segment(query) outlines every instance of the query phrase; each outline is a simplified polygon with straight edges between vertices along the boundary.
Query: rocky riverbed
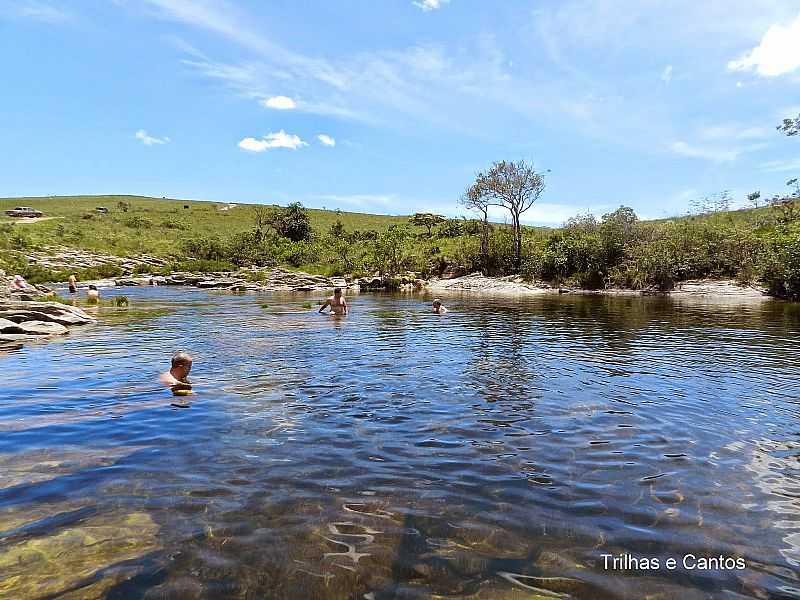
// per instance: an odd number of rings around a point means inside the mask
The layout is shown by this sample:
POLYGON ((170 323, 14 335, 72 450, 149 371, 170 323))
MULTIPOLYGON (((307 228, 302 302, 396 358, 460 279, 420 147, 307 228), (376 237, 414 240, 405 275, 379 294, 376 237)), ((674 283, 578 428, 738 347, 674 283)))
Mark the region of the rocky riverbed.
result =
POLYGON ((0 351, 16 347, 26 342, 35 341, 68 334, 72 327, 91 324, 95 319, 77 307, 49 301, 32 301, 9 299, 0 299, 0 351))

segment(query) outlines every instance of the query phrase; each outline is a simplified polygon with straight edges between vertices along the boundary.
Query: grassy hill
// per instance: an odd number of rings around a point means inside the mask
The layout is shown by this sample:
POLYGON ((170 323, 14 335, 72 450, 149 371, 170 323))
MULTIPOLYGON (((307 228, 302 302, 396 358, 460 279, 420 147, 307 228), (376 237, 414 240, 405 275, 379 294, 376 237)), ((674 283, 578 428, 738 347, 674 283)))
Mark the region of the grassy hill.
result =
MULTIPOLYGON (((189 236, 217 236, 223 238, 251 229, 254 222, 256 205, 244 204, 230 205, 223 203, 134 196, 114 195, 110 196, 73 196, 0 198, 0 224, 16 222, 31 246, 62 245, 121 255, 146 253, 161 256, 173 256, 180 253, 180 240, 189 236), (27 223, 23 220, 5 217, 4 212, 17 206, 29 206, 44 212, 46 219, 36 222, 27 223), (107 207, 110 213, 103 214, 96 211, 96 207, 107 207)), ((408 224, 408 217, 308 209, 312 227, 315 231, 327 231, 335 221, 340 220, 346 230, 366 230, 385 231, 391 224, 408 224)))
MULTIPOLYGON (((223 270, 252 265, 280 265, 328 275, 400 274, 408 270, 427 276, 453 270, 502 275, 516 272, 513 236, 508 226, 492 224, 483 245, 480 222, 451 220, 434 227, 430 235, 424 227, 411 226, 407 216, 387 216, 308 209, 312 235, 293 236, 279 226, 256 227, 257 206, 126 196, 78 196, 0 199, 0 211, 22 205, 40 209, 47 217, 36 222, 0 220, 0 268, 26 276, 31 281, 63 280, 67 274, 46 271, 26 259, 26 251, 61 246, 124 256, 147 254, 168 258, 166 270, 223 270), (97 206, 107 207, 107 215, 97 211, 97 206)), ((712 213, 654 221, 639 221, 631 209, 624 207, 600 218, 579 216, 558 229, 526 227, 523 233, 520 271, 525 278, 590 288, 614 287, 671 289, 677 282, 698 278, 736 278, 743 283, 758 282, 768 287, 775 295, 800 299, 800 200, 776 198, 769 207, 712 213)), ((81 272, 82 279, 116 273, 81 272)))

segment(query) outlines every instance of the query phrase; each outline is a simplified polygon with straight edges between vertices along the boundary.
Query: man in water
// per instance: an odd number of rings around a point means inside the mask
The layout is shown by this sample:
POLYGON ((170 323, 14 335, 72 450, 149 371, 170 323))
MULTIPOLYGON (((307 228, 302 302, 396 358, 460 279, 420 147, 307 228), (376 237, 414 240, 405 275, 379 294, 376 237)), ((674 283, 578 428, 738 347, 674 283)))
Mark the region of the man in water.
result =
POLYGON ((100 294, 98 289, 94 284, 90 284, 86 293, 88 303, 93 303, 95 304, 99 302, 100 294))
POLYGON ((348 315, 348 309, 347 304, 342 294, 342 289, 338 287, 334 289, 334 294, 323 303, 318 312, 322 313, 326 307, 330 308, 329 314, 336 315, 348 315))
POLYGON ((164 385, 169 386, 174 395, 179 396, 188 395, 192 393, 192 384, 187 380, 192 367, 193 359, 187 352, 179 351, 172 356, 170 370, 161 374, 159 379, 164 385))
POLYGON ((442 304, 441 300, 437 298, 432 302, 433 312, 436 314, 444 314, 448 312, 448 311, 442 304))
POLYGON ((76 284, 77 286, 77 280, 75 275, 71 274, 68 279, 68 283, 69 293, 72 294, 76 293, 77 289, 76 284))

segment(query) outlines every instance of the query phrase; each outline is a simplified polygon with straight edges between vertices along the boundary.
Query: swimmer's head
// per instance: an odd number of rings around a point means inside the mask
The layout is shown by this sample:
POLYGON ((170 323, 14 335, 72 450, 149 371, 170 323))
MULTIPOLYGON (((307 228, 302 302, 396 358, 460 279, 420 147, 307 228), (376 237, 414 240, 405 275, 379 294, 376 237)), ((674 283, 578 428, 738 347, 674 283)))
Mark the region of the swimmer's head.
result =
POLYGON ((438 298, 433 300, 433 304, 432 302, 434 308, 438 308, 441 307, 442 303, 440 299, 439 300, 438 298))
POLYGON ((172 370, 180 371, 182 373, 178 379, 185 377, 188 375, 192 367, 192 358, 187 352, 179 351, 173 355, 171 360, 172 370))
POLYGON ((334 287, 334 295, 337 296, 341 296, 342 292, 342 290, 340 287, 336 287, 335 289, 334 287))
POLYGON ((88 289, 93 290, 97 290, 97 289, 96 285, 92 284, 91 283, 88 287, 88 289))

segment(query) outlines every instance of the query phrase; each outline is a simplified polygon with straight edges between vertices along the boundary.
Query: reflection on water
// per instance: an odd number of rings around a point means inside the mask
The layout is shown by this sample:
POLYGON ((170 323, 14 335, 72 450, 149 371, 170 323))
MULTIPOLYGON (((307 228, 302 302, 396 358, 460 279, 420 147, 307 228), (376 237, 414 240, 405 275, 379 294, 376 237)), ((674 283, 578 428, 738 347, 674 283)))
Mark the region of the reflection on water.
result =
POLYGON ((0 598, 372 598, 781 598, 799 595, 800 541, 798 307, 776 302, 736 305, 640 298, 449 299, 447 317, 433 317, 415 297, 356 295, 348 319, 334 319, 303 308, 304 295, 233 295, 195 290, 149 288, 125 291, 138 311, 134 319, 118 312, 53 344, 22 348, 0 358, 0 598), (746 570, 605 570, 603 554, 665 559, 684 555, 744 557, 746 570), (155 380, 177 348, 193 352, 196 395, 189 410, 176 409, 155 380))

